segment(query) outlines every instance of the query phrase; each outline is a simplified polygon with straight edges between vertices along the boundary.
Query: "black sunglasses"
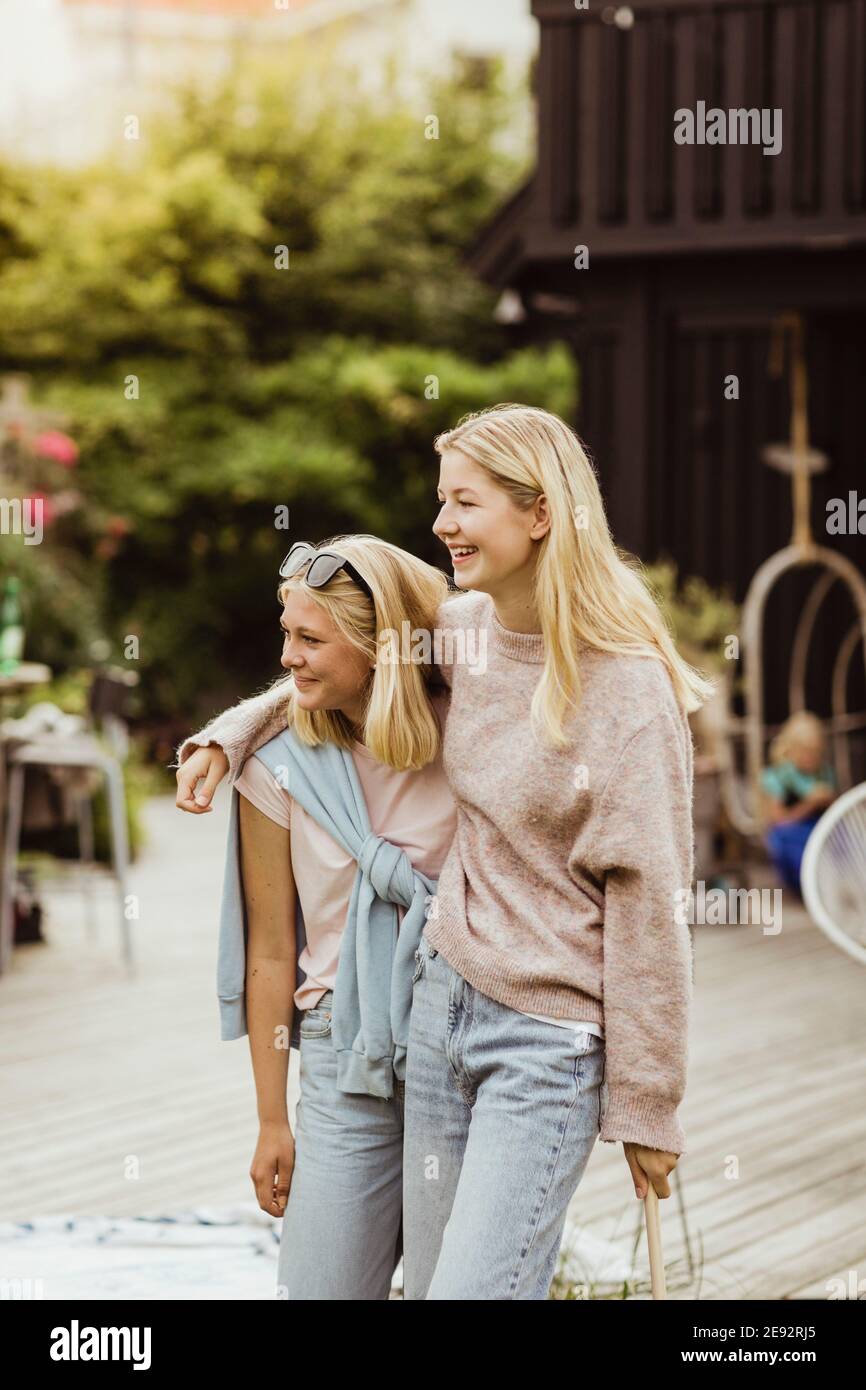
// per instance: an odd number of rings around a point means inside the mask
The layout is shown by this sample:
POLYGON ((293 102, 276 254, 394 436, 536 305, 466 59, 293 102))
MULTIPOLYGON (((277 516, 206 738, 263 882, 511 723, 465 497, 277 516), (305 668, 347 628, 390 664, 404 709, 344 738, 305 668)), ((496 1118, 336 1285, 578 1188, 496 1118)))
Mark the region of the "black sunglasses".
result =
POLYGON ((323 588, 340 570, 344 570, 355 583, 375 602, 372 590, 367 582, 352 563, 330 548, 317 549, 305 542, 297 542, 290 550, 282 562, 279 571, 281 578, 292 577, 305 563, 312 560, 305 576, 305 583, 313 589, 323 588))

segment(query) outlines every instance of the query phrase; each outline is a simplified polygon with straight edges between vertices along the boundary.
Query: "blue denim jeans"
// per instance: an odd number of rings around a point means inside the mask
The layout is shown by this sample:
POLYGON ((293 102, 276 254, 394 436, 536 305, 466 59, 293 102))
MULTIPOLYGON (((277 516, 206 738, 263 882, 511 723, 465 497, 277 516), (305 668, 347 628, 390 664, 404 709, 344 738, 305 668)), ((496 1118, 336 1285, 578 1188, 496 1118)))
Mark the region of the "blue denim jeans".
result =
POLYGON ((300 1096, 295 1119, 295 1165, 281 1233, 276 1297, 291 1301, 388 1300, 394 1272, 402 1255, 403 1083, 396 1083, 393 1099, 343 1093, 336 1089, 336 1062, 331 1033, 332 990, 326 993, 315 1008, 304 1011, 300 1023, 300 1096))
POLYGON ((599 1133, 606 1102, 604 1041, 592 1033, 541 1022, 501 1004, 473 988, 422 935, 416 961, 406 1072, 404 1152, 404 1299, 422 1300, 545 1300, 554 1275, 569 1203, 578 1185, 599 1133))

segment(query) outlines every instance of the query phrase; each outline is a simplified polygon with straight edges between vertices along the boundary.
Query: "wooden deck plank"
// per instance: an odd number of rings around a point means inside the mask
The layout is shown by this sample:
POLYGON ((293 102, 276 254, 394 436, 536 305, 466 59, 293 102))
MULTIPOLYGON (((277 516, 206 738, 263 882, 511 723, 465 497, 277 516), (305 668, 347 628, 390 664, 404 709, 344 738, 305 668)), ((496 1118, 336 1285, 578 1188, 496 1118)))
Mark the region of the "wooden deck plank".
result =
MULTIPOLYGON (((705 1260, 699 1297, 736 1299, 826 1297, 828 1281, 853 1268, 866 1278, 866 1024, 864 972, 810 923, 804 911, 785 901, 782 933, 767 936, 754 926, 695 926, 695 1005, 690 1046, 689 1083, 681 1114, 688 1145, 678 1169, 693 1250, 703 1241, 705 1260), (725 1159, 730 1153, 739 1157, 739 1179, 725 1180, 725 1159)), ((642 1213, 620 1147, 599 1143, 570 1209, 570 1221, 628 1251, 642 1213)), ((684 1255, 683 1235, 675 1194, 662 1203, 663 1250, 669 1268, 684 1255)), ((694 1298, 695 1286, 670 1291, 671 1298, 694 1298)), ((646 1269, 645 1245, 642 1241, 637 1267, 646 1269)))

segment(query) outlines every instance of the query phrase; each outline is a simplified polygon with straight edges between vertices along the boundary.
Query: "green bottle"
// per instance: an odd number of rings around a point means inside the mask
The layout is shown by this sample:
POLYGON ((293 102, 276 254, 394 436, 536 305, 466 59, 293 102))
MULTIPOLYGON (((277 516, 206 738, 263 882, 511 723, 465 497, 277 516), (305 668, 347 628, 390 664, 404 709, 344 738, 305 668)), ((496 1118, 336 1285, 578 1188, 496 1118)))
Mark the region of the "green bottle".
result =
POLYGON ((24 640, 24 632, 20 600, 20 580, 15 576, 9 576, 5 582, 2 603, 0 603, 0 675, 7 676, 14 674, 21 662, 24 640))

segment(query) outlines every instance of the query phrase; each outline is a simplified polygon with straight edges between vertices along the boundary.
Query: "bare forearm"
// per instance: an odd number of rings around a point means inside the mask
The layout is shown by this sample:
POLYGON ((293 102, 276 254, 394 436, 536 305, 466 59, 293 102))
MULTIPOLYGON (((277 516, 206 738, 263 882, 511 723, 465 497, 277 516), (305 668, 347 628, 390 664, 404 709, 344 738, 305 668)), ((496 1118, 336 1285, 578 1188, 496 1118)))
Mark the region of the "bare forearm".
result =
POLYGON ((260 1123, 288 1121, 287 1090, 289 1050, 293 1019, 295 980, 294 958, 249 955, 245 992, 249 1041, 257 1098, 257 1110, 260 1123))
POLYGON ((247 930, 247 954, 245 988, 247 1022, 260 1123, 287 1120, 287 1076, 296 982, 296 892, 291 868, 290 831, 263 814, 242 794, 239 803, 240 855, 247 930))

